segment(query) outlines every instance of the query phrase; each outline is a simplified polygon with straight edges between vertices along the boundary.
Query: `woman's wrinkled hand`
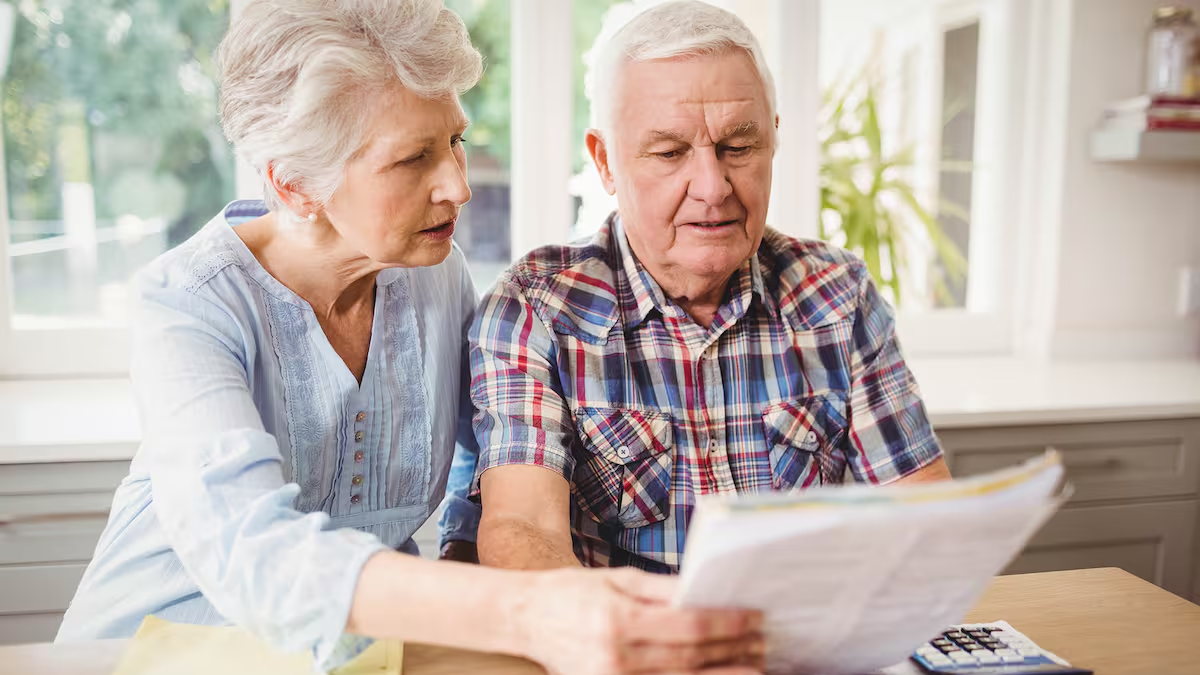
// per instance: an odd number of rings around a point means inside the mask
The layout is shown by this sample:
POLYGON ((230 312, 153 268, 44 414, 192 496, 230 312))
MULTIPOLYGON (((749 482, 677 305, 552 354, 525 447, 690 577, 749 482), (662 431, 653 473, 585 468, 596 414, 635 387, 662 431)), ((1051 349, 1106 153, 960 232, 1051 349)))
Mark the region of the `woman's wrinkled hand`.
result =
POLYGON ((750 675, 763 672, 765 648, 761 613, 753 610, 676 608, 670 605, 678 579, 631 570, 570 570, 540 572, 528 583, 528 592, 519 604, 517 620, 525 627, 524 652, 554 675, 621 675, 643 673, 703 673, 707 675, 750 675))

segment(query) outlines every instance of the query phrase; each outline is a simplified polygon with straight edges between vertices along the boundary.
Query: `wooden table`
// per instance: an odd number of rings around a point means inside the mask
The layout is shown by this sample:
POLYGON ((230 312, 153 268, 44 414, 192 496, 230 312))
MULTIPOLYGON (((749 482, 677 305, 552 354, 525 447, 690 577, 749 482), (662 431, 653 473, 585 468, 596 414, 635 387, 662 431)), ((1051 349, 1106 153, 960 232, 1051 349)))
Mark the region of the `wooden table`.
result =
MULTIPOLYGON (((1197 675, 1200 671, 1200 607, 1120 570, 1110 568, 999 577, 967 620, 974 622, 1005 620, 1045 648, 1080 666, 1092 669, 1099 675, 1197 675)), ((28 645, 0 647, 0 675, 109 675, 114 669, 127 641, 116 640, 63 645, 28 645)), ((523 660, 408 644, 405 655, 406 675, 541 675, 543 670, 523 660)))

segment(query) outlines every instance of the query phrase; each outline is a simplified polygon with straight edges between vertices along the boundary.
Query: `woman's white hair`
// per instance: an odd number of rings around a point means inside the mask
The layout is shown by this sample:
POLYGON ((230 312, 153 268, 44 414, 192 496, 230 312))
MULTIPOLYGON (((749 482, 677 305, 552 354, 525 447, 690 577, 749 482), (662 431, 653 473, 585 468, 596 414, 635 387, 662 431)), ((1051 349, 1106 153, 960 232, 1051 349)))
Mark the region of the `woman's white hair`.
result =
POLYGON ((642 8, 651 2, 641 0, 630 8, 614 8, 605 18, 605 24, 588 58, 589 73, 586 83, 588 97, 591 102, 591 125, 607 137, 611 131, 612 114, 619 102, 616 95, 620 70, 625 64, 665 59, 726 54, 732 50, 742 49, 752 60, 765 89, 772 120, 776 111, 776 94, 772 77, 758 41, 748 27, 733 13, 698 0, 675 0, 654 4, 647 9, 642 8))
POLYGON ((432 98, 461 94, 475 85, 482 74, 482 57, 472 45, 463 21, 439 0, 253 0, 247 4, 222 41, 218 55, 221 121, 226 135, 238 154, 263 175, 265 201, 273 211, 286 211, 266 177, 269 165, 276 179, 323 206, 341 184, 345 165, 362 147, 379 92, 397 83, 421 97, 432 98))

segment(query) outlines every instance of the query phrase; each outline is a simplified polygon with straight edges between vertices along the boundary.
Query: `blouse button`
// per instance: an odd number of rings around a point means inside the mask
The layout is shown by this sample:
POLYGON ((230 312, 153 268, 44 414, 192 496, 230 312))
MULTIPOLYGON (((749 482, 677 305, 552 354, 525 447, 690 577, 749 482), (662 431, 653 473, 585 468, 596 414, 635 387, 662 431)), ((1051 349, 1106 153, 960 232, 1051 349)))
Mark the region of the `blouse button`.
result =
POLYGON ((360 501, 360 496, 358 495, 352 495, 350 499, 351 504, 358 504, 360 501))
POLYGON ((362 451, 358 451, 354 454, 354 458, 356 462, 360 462, 363 461, 364 457, 364 453, 362 451))
POLYGON ((364 432, 360 431, 356 431, 354 436, 355 442, 362 442, 364 438, 364 432))
POLYGON ((355 475, 352 479, 352 484, 356 486, 361 485, 363 481, 362 475, 355 475))
POLYGON ((631 457, 631 453, 630 449, 626 446, 620 446, 617 450, 617 456, 623 459, 628 459, 631 457))
POLYGON ((817 441, 817 435, 814 431, 810 431, 806 434, 805 441, 807 443, 812 443, 817 441))
POLYGON ((356 414, 355 418, 357 422, 362 422, 364 421, 366 417, 366 413, 361 411, 356 414))

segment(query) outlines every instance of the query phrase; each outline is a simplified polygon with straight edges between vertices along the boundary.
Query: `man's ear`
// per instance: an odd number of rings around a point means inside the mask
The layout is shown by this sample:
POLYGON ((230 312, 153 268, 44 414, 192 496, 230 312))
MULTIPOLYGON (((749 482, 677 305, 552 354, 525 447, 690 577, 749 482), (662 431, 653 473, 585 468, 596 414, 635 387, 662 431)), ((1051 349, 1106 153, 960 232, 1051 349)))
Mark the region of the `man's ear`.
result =
POLYGON ((282 182, 276 171, 275 163, 267 163, 266 176, 269 187, 292 214, 302 219, 317 211, 316 204, 306 196, 295 189, 292 185, 282 182))
POLYGON ((606 192, 610 195, 615 194, 615 183, 609 157, 608 150, 605 140, 597 129, 588 129, 585 138, 586 146, 596 168, 606 192))

